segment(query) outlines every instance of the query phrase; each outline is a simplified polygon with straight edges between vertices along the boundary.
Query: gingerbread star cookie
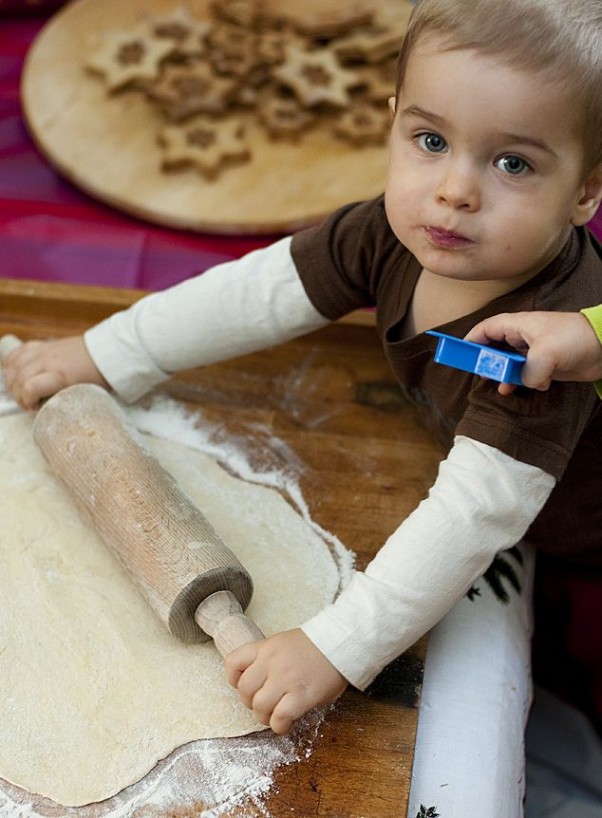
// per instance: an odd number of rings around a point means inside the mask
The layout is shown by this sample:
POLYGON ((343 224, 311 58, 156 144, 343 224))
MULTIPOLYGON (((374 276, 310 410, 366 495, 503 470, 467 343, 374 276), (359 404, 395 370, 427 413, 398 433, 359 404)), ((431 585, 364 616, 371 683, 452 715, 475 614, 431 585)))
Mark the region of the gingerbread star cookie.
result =
POLYGON ((92 54, 86 63, 86 69, 102 75, 109 92, 115 92, 136 81, 151 81, 156 79, 159 74, 162 62, 175 51, 173 40, 151 39, 145 27, 128 32, 115 32, 105 35, 100 45, 92 54))
POLYGON ((388 110, 384 105, 381 109, 364 103, 364 105, 358 105, 342 114, 337 120, 333 128, 333 133, 338 137, 356 146, 362 146, 370 144, 383 144, 388 133, 390 123, 388 110))
POLYGON ((337 58, 330 50, 325 48, 313 51, 305 51, 293 46, 288 50, 285 62, 272 71, 274 78, 293 91, 305 106, 312 107, 325 103, 340 108, 347 108, 350 102, 349 89, 360 84, 360 79, 356 73, 342 67, 337 58))
POLYGON ((169 120, 178 122, 199 113, 221 114, 227 110, 231 98, 237 89, 237 85, 232 79, 216 75, 208 63, 200 60, 195 62, 182 65, 175 63, 166 66, 159 80, 146 88, 147 96, 160 107, 169 120))
POLYGON ((198 116, 184 125, 164 127, 160 132, 158 139, 162 153, 161 162, 163 169, 170 170, 191 166, 195 168, 209 180, 216 178, 223 166, 235 162, 247 161, 250 157, 250 149, 247 142, 244 124, 238 118, 218 121, 206 116, 198 116))
POLYGON ((198 20, 193 18, 185 8, 177 8, 169 14, 152 18, 148 22, 148 32, 151 37, 172 42, 174 49, 171 56, 178 59, 185 59, 191 57, 196 57, 204 53, 206 49, 206 39, 212 24, 207 20, 198 20))
POLYGON ((242 79, 247 78, 258 68, 257 35, 253 32, 248 32, 241 27, 229 24, 222 24, 213 29, 209 38, 210 48, 209 59, 216 72, 242 79))
POLYGON ((260 63, 268 66, 277 65, 285 60, 287 48, 291 45, 293 37, 290 32, 280 31, 271 31, 267 30, 259 33, 257 39, 257 52, 260 63))
POLYGON ((395 63, 392 55, 397 52, 408 19, 401 9, 388 12, 375 0, 342 0, 338 4, 315 0, 202 0, 172 0, 154 11, 149 3, 136 29, 109 32, 85 65, 87 70, 101 75, 110 94, 126 87, 145 96, 152 109, 152 124, 162 149, 162 169, 192 166, 208 179, 213 179, 231 164, 251 158, 242 122, 248 124, 256 138, 299 141, 312 129, 346 141, 351 148, 385 143, 389 122, 386 102, 395 88, 395 63))
POLYGON ((316 115, 304 108, 295 98, 278 95, 265 95, 260 100, 258 106, 258 119, 266 129, 270 137, 277 139, 288 139, 294 141, 315 122, 316 115))

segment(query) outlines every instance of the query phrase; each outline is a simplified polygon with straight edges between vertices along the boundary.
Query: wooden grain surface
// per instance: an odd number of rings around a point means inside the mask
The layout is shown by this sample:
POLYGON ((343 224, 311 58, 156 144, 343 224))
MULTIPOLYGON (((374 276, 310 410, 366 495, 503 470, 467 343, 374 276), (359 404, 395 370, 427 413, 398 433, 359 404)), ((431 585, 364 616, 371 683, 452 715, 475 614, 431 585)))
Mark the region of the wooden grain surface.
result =
MULTIPOLYGON (((252 161, 227 170, 215 182, 207 181, 193 169, 167 173, 159 171, 160 157, 155 135, 161 118, 140 94, 131 91, 109 97, 100 78, 84 71, 83 64, 105 31, 129 29, 151 13, 160 15, 181 7, 189 8, 198 19, 207 18, 208 0, 114 0, 75 0, 54 16, 40 34, 27 55, 22 82, 23 109, 30 131, 41 150, 57 170, 85 191, 111 205, 153 222, 189 229, 228 233, 268 233, 293 230, 319 219, 345 203, 378 195, 383 190, 387 160, 387 146, 353 147, 330 134, 330 126, 319 126, 297 143, 270 140, 256 124, 249 122, 252 161)), ((409 0, 380 0, 377 4, 379 18, 406 21, 411 7, 409 0)), ((338 3, 334 0, 322 0, 323 10, 338 3)))
MULTIPOLYGON (((389 370, 370 320, 337 323, 294 342, 231 362, 185 373, 169 382, 162 391, 202 413, 205 420, 220 425, 225 438, 243 435, 258 463, 276 459, 296 474, 313 519, 357 553, 357 565, 363 568, 389 535, 427 492, 441 455, 404 401, 389 370)), ((230 818, 289 818, 403 818, 406 814, 425 646, 424 640, 386 669, 366 694, 349 690, 329 713, 311 743, 311 752, 297 763, 277 769, 274 784, 261 806, 251 804, 217 813, 230 818)), ((23 338, 61 336, 77 332, 140 297, 140 292, 81 286, 0 281, 0 333, 13 332, 23 338)), ((202 814, 205 805, 198 803, 164 813, 160 818, 192 818, 202 814)), ((68 811, 69 815, 94 818, 109 814, 101 806, 68 811)), ((66 814, 63 809, 44 801, 40 808, 48 818, 66 814)), ((277 739, 267 731, 248 738, 255 745, 277 739)), ((135 814, 136 818, 160 817, 142 806, 135 814)))

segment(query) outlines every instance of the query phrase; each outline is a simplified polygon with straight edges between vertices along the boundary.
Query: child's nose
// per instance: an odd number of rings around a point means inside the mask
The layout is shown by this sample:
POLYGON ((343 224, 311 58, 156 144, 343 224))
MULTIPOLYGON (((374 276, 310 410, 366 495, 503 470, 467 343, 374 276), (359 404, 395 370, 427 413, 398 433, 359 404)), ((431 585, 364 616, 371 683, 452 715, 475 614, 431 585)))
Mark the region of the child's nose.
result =
POLYGON ((481 197, 478 175, 475 170, 467 167, 465 163, 449 163, 441 178, 436 192, 437 200, 442 203, 471 212, 479 209, 481 197))

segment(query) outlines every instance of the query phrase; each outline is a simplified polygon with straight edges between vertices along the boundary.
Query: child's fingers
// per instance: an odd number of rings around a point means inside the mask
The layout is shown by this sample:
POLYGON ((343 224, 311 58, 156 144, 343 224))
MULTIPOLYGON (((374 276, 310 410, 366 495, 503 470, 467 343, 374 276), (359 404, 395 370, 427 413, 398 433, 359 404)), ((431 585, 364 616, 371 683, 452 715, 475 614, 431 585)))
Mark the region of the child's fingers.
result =
POLYGON ((15 399, 22 407, 28 410, 33 410, 39 407, 40 401, 55 394, 65 385, 63 379, 58 373, 50 371, 44 371, 28 376, 24 376, 15 381, 9 388, 15 399))
POLYGON ((526 362, 522 369, 521 378, 524 384, 530 388, 545 391, 550 387, 552 377, 557 367, 557 360, 555 356, 540 347, 534 346, 532 352, 528 357, 526 362), (533 354, 533 350, 537 350, 537 355, 533 354))
POLYGON ((23 384, 27 381, 47 369, 40 360, 40 357, 36 349, 41 347, 40 342, 28 342, 12 350, 2 359, 3 369, 3 377, 6 385, 12 392, 13 389, 22 389, 23 384))
POLYGON ((260 723, 270 727, 276 733, 280 735, 287 733, 290 729, 294 721, 302 716, 315 705, 308 698, 305 688, 299 688, 292 691, 287 691, 280 682, 268 679, 253 697, 252 708, 255 717, 260 723))
POLYGON ((262 724, 269 726, 271 723, 272 713, 282 698, 285 691, 279 681, 275 681, 271 679, 265 679, 263 685, 257 689, 252 698, 251 708, 256 719, 262 724))
POLYGON ((520 313, 511 314, 503 313, 496 316, 488 318, 476 325, 464 336, 464 340, 475 343, 487 345, 503 342, 514 348, 518 352, 524 354, 529 348, 528 318, 524 319, 524 314, 520 313))
POLYGON ((508 322, 510 315, 503 313, 494 317, 488 318, 474 326, 464 337, 465 340, 475 343, 484 344, 490 344, 490 342, 507 340, 507 335, 511 328, 508 322))
POLYGON ((294 721, 301 717, 312 708, 297 691, 294 693, 288 693, 281 697, 273 710, 269 721, 269 725, 274 733, 281 735, 287 733, 290 729, 294 721))
POLYGON ((16 336, 12 334, 8 334, 0 337, 0 362, 5 360, 11 352, 21 347, 22 341, 16 336))
POLYGON ((237 689, 241 700, 248 708, 252 708, 254 696, 265 683, 267 676, 265 669, 255 661, 257 656, 257 643, 248 643, 238 648, 227 655, 225 663, 226 678, 233 687, 237 689))
POLYGON ((243 673, 255 659, 256 651, 253 647, 253 643, 248 643, 238 647, 227 654, 224 660, 224 666, 227 680, 231 686, 237 688, 239 680, 243 673))
MULTIPOLYGON (((12 343, 8 339, 7 345, 2 353, 2 361, 4 368, 9 370, 14 369, 19 370, 26 366, 38 358, 39 353, 43 346, 43 342, 35 341, 24 342, 18 344, 12 343)), ((12 338, 14 336, 6 336, 3 340, 12 338)))
POLYGON ((464 336, 464 340, 479 344, 488 344, 491 340, 481 325, 479 324, 474 327, 464 336))
POLYGON ((498 393, 504 396, 508 396, 512 394, 515 390, 515 384, 502 382, 498 386, 498 393))

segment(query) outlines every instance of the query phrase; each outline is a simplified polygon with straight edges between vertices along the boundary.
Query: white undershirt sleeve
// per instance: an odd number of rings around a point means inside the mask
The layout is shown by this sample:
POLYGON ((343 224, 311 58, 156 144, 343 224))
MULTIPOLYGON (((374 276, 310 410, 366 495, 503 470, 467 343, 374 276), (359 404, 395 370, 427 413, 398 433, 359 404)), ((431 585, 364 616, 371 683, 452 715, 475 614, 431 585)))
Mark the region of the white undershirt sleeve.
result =
MULTIPOLYGON (((442 618, 490 564, 497 553, 518 543, 553 489, 555 478, 538 468, 519 462, 491 447, 462 436, 457 438, 428 496, 391 536, 364 572, 357 572, 336 601, 302 626, 305 633, 351 683, 364 689, 387 663, 399 655, 442 618)), ((112 388, 126 401, 133 401, 177 371, 230 359, 290 340, 329 323, 311 304, 295 269, 288 237, 235 261, 223 264, 163 292, 146 296, 127 310, 114 315, 86 332, 85 341, 93 360, 112 388)))
POLYGON ((364 572, 356 572, 337 600, 303 625, 302 630, 350 683, 364 689, 387 664, 402 653, 441 619, 487 569, 498 552, 511 547, 519 541, 546 501, 555 483, 555 478, 538 468, 518 461, 488 445, 460 436, 441 465, 438 476, 427 497, 391 536, 364 572))
POLYGON ((152 294, 140 300, 127 310, 118 313, 85 332, 85 343, 94 362, 108 383, 122 399, 132 402, 176 372, 229 359, 282 343, 329 323, 314 307, 306 294, 295 267, 290 251, 291 237, 286 237, 264 249, 252 252, 238 260, 218 265, 202 274, 162 292, 152 294))

